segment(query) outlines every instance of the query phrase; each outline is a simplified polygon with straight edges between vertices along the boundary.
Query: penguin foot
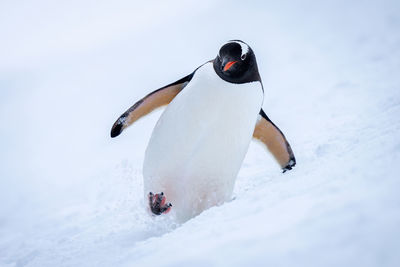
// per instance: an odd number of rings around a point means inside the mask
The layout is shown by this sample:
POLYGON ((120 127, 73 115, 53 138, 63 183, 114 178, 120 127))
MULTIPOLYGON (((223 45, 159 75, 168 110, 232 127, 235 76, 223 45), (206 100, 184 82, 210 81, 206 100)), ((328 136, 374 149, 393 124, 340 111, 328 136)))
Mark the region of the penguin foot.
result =
POLYGON ((166 201, 166 199, 163 192, 154 195, 151 191, 148 195, 150 208, 153 214, 158 215, 160 215, 164 213, 168 213, 170 210, 172 206, 172 204, 170 203, 165 203, 166 201))

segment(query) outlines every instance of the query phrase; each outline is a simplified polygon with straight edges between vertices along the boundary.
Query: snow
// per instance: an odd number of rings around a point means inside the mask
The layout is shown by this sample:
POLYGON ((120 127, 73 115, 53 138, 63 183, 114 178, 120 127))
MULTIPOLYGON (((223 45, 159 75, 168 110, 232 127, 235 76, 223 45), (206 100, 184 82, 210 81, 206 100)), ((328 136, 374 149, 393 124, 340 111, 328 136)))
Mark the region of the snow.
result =
POLYGON ((79 1, 55 2, 41 0, 33 2, 0 2, 0 147, 0 266, 252 266, 400 266, 400 215, 399 176, 396 167, 400 158, 400 74, 400 5, 395 1, 256 1, 243 5, 241 1, 163 2, 141 2, 123 1, 103 2, 79 1), (238 177, 232 201, 210 209, 182 225, 178 225, 164 217, 150 218, 143 208, 142 164, 148 139, 161 111, 156 112, 138 122, 114 140, 109 137, 111 126, 122 112, 147 93, 191 73, 195 68, 217 54, 220 44, 231 39, 241 39, 250 45, 256 54, 266 93, 263 107, 267 114, 283 131, 291 144, 297 160, 297 167, 283 175, 274 160, 256 142, 252 143, 238 177))

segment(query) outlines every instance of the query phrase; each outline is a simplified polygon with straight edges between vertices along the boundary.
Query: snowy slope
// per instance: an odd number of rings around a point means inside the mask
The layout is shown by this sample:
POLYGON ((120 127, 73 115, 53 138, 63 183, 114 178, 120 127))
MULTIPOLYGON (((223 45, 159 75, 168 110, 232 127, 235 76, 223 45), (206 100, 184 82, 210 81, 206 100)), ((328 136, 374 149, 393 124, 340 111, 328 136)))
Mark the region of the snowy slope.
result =
POLYGON ((172 2, 168 3, 120 1, 94 3, 89 1, 50 2, 42 0, 30 3, 0 2, 0 146, 0 266, 250 266, 254 264, 261 266, 400 266, 400 180, 396 166, 400 159, 400 5, 395 1, 284 1, 275 2, 257 1, 245 4, 241 1, 172 2), (182 77, 205 61, 214 57, 223 41, 237 38, 245 40, 255 51, 266 91, 264 109, 285 134, 292 146, 298 162, 294 170, 281 175, 278 165, 257 143, 252 143, 239 175, 232 202, 210 209, 181 226, 162 218, 149 218, 143 209, 142 170, 144 151, 152 129, 161 111, 156 112, 133 126, 116 139, 109 138, 110 126, 123 111, 146 93, 182 77))

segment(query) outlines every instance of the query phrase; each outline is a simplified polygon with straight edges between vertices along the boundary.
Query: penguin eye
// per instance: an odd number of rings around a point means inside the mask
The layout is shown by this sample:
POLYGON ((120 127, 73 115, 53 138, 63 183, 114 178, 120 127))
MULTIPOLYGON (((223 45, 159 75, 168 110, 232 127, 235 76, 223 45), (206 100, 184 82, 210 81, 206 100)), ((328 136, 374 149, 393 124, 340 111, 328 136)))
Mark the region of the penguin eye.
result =
POLYGON ((242 60, 245 60, 246 58, 246 54, 243 54, 241 57, 242 60))

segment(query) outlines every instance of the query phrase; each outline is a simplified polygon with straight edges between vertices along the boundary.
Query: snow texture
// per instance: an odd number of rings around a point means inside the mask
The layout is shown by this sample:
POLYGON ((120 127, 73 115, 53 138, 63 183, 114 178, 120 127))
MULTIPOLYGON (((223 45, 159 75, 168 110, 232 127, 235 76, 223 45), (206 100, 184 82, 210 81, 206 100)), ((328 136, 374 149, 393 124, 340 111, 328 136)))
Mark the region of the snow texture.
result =
POLYGON ((337 266, 400 266, 400 181, 397 166, 400 159, 400 4, 396 1, 251 1, 146 1, 1 1, 0 9, 0 266, 337 266), (150 218, 144 210, 142 168, 145 148, 160 111, 139 121, 114 140, 109 137, 110 127, 122 112, 147 93, 191 73, 196 67, 217 55, 220 44, 233 39, 241 39, 253 47, 265 88, 264 110, 285 134, 292 146, 298 163, 294 170, 282 174, 278 166, 259 144, 252 142, 238 177, 232 201, 209 209, 182 225, 169 221, 164 217, 150 218))

